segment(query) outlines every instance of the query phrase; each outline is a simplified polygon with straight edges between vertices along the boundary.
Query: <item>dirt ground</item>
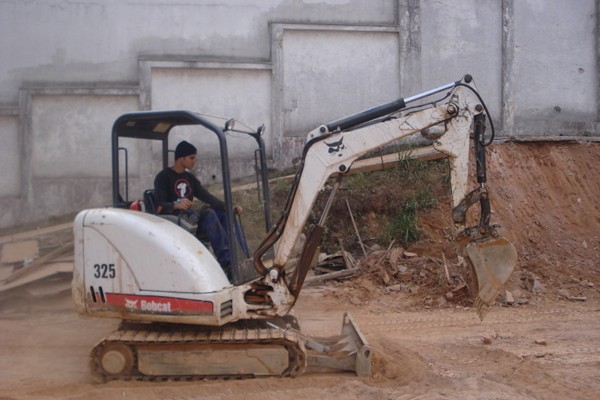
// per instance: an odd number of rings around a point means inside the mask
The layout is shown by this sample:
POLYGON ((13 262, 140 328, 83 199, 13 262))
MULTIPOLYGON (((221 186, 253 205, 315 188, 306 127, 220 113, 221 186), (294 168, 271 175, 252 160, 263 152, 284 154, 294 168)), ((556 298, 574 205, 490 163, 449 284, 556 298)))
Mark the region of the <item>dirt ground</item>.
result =
POLYGON ((377 353, 373 378, 359 378, 351 374, 306 374, 297 378, 218 381, 149 383, 131 382, 92 383, 87 366, 88 352, 95 343, 116 328, 117 321, 88 318, 75 314, 68 294, 0 309, 0 399, 110 399, 114 398, 179 399, 318 399, 591 399, 600 397, 600 178, 600 143, 510 143, 494 145, 488 150, 490 187, 493 211, 492 222, 502 224, 502 232, 516 247, 520 258, 507 290, 481 322, 463 294, 460 281, 464 270, 445 232, 449 225, 449 207, 442 205, 420 218, 427 233, 421 241, 404 250, 382 249, 361 263, 362 272, 351 280, 307 288, 302 293, 294 311, 305 333, 324 337, 339 332, 344 311, 350 311, 366 338, 377 353), (444 262, 449 272, 446 278, 444 262))

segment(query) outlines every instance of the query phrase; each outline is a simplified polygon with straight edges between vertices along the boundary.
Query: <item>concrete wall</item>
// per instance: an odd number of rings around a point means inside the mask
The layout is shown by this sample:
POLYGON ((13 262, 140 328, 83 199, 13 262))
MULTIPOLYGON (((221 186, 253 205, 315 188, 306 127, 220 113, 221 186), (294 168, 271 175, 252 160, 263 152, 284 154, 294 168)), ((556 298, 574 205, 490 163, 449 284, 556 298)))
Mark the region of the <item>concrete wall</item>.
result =
MULTIPOLYGON (((245 129, 255 130, 264 123, 266 127, 264 139, 267 151, 272 152, 273 144, 273 133, 269 117, 271 110, 271 66, 265 63, 245 63, 241 64, 197 62, 157 62, 147 61, 143 64, 150 72, 150 78, 147 87, 151 88, 151 104, 153 109, 189 109, 212 116, 230 116, 244 123, 246 127, 238 126, 245 129)), ((221 175, 219 162, 220 156, 218 143, 214 134, 199 135, 193 133, 194 129, 178 128, 170 136, 171 143, 175 144, 184 139, 193 143, 201 150, 202 156, 197 165, 197 174, 202 182, 211 182, 221 175)), ((228 147, 231 159, 231 175, 238 177, 248 175, 248 171, 252 171, 256 141, 249 136, 231 134, 228 138, 228 147)), ((218 124, 223 125, 225 120, 215 120, 218 124)))
MULTIPOLYGON (((599 135, 600 62, 598 33, 600 0, 450 0, 225 0, 218 2, 192 0, 176 4, 163 0, 126 1, 120 0, 33 0, 28 2, 0 0, 0 123, 0 168, 0 230, 111 203, 110 164, 110 129, 116 116, 134 110, 182 108, 222 117, 234 117, 254 128, 265 122, 267 129, 265 139, 272 167, 290 166, 301 150, 306 132, 314 127, 374 105, 427 90, 471 72, 493 116, 501 137, 551 134, 574 135, 599 135)), ((130 189, 132 198, 150 185, 160 163, 156 146, 128 143, 130 189)), ((204 154, 197 173, 204 182, 220 181, 215 142, 195 136, 189 129, 179 129, 172 140, 192 139, 204 154)), ((249 139, 231 136, 232 175, 237 178, 252 171, 249 139)))
POLYGON ((555 132, 567 134, 579 131, 592 130, 586 122, 599 120, 599 70, 598 63, 599 29, 598 2, 577 0, 572 2, 558 2, 530 1, 525 2, 515 1, 513 21, 514 27, 514 65, 512 66, 514 79, 514 106, 515 110, 514 123, 518 134, 533 133, 542 134, 548 127, 555 132))

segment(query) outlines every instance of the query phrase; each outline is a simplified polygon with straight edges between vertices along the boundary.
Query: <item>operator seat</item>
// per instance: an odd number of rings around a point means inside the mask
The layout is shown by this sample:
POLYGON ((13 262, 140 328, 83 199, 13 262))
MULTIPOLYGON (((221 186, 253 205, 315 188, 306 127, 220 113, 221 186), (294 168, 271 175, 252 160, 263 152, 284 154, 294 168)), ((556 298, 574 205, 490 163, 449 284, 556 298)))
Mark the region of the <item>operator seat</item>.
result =
POLYGON ((153 189, 149 189, 144 191, 143 196, 143 202, 145 207, 145 211, 154 215, 158 215, 158 210, 157 210, 155 197, 153 189))

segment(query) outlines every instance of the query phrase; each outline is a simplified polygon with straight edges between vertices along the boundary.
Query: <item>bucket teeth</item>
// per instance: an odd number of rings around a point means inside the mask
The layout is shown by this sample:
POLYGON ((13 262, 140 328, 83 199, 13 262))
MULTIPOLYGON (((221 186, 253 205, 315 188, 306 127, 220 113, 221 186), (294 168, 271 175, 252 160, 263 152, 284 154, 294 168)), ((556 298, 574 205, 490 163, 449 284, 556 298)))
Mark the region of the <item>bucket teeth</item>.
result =
POLYGON ((479 315, 480 321, 483 321, 485 317, 489 311, 489 305, 478 296, 475 301, 475 306, 478 317, 479 315))

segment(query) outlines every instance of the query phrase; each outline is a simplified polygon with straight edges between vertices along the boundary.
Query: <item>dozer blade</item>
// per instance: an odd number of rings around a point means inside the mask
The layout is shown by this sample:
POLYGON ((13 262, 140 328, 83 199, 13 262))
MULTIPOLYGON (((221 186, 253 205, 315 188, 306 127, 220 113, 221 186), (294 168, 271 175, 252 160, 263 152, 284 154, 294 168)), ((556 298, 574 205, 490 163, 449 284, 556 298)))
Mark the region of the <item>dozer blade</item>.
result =
POLYGON ((482 321, 488 312, 488 307, 492 305, 498 295, 510 277, 513 271, 517 261, 517 253, 515 247, 506 239, 502 237, 498 237, 470 243, 466 247, 467 253, 472 264, 476 277, 478 292, 475 302, 477 313, 482 321))
POLYGON ((307 371, 315 372, 322 371, 340 371, 355 372, 358 376, 365 377, 370 377, 372 373, 373 350, 368 344, 352 317, 347 311, 344 315, 341 334, 337 336, 327 337, 311 337, 289 327, 281 328, 274 324, 269 323, 270 326, 278 328, 285 332, 292 332, 301 339, 307 351, 307 371))
POLYGON ((365 377, 370 377, 372 373, 372 364, 373 352, 350 314, 346 312, 344 316, 342 330, 340 336, 328 338, 313 338, 304 342, 308 352, 307 362, 309 371, 331 370, 355 372, 358 376, 365 377))

